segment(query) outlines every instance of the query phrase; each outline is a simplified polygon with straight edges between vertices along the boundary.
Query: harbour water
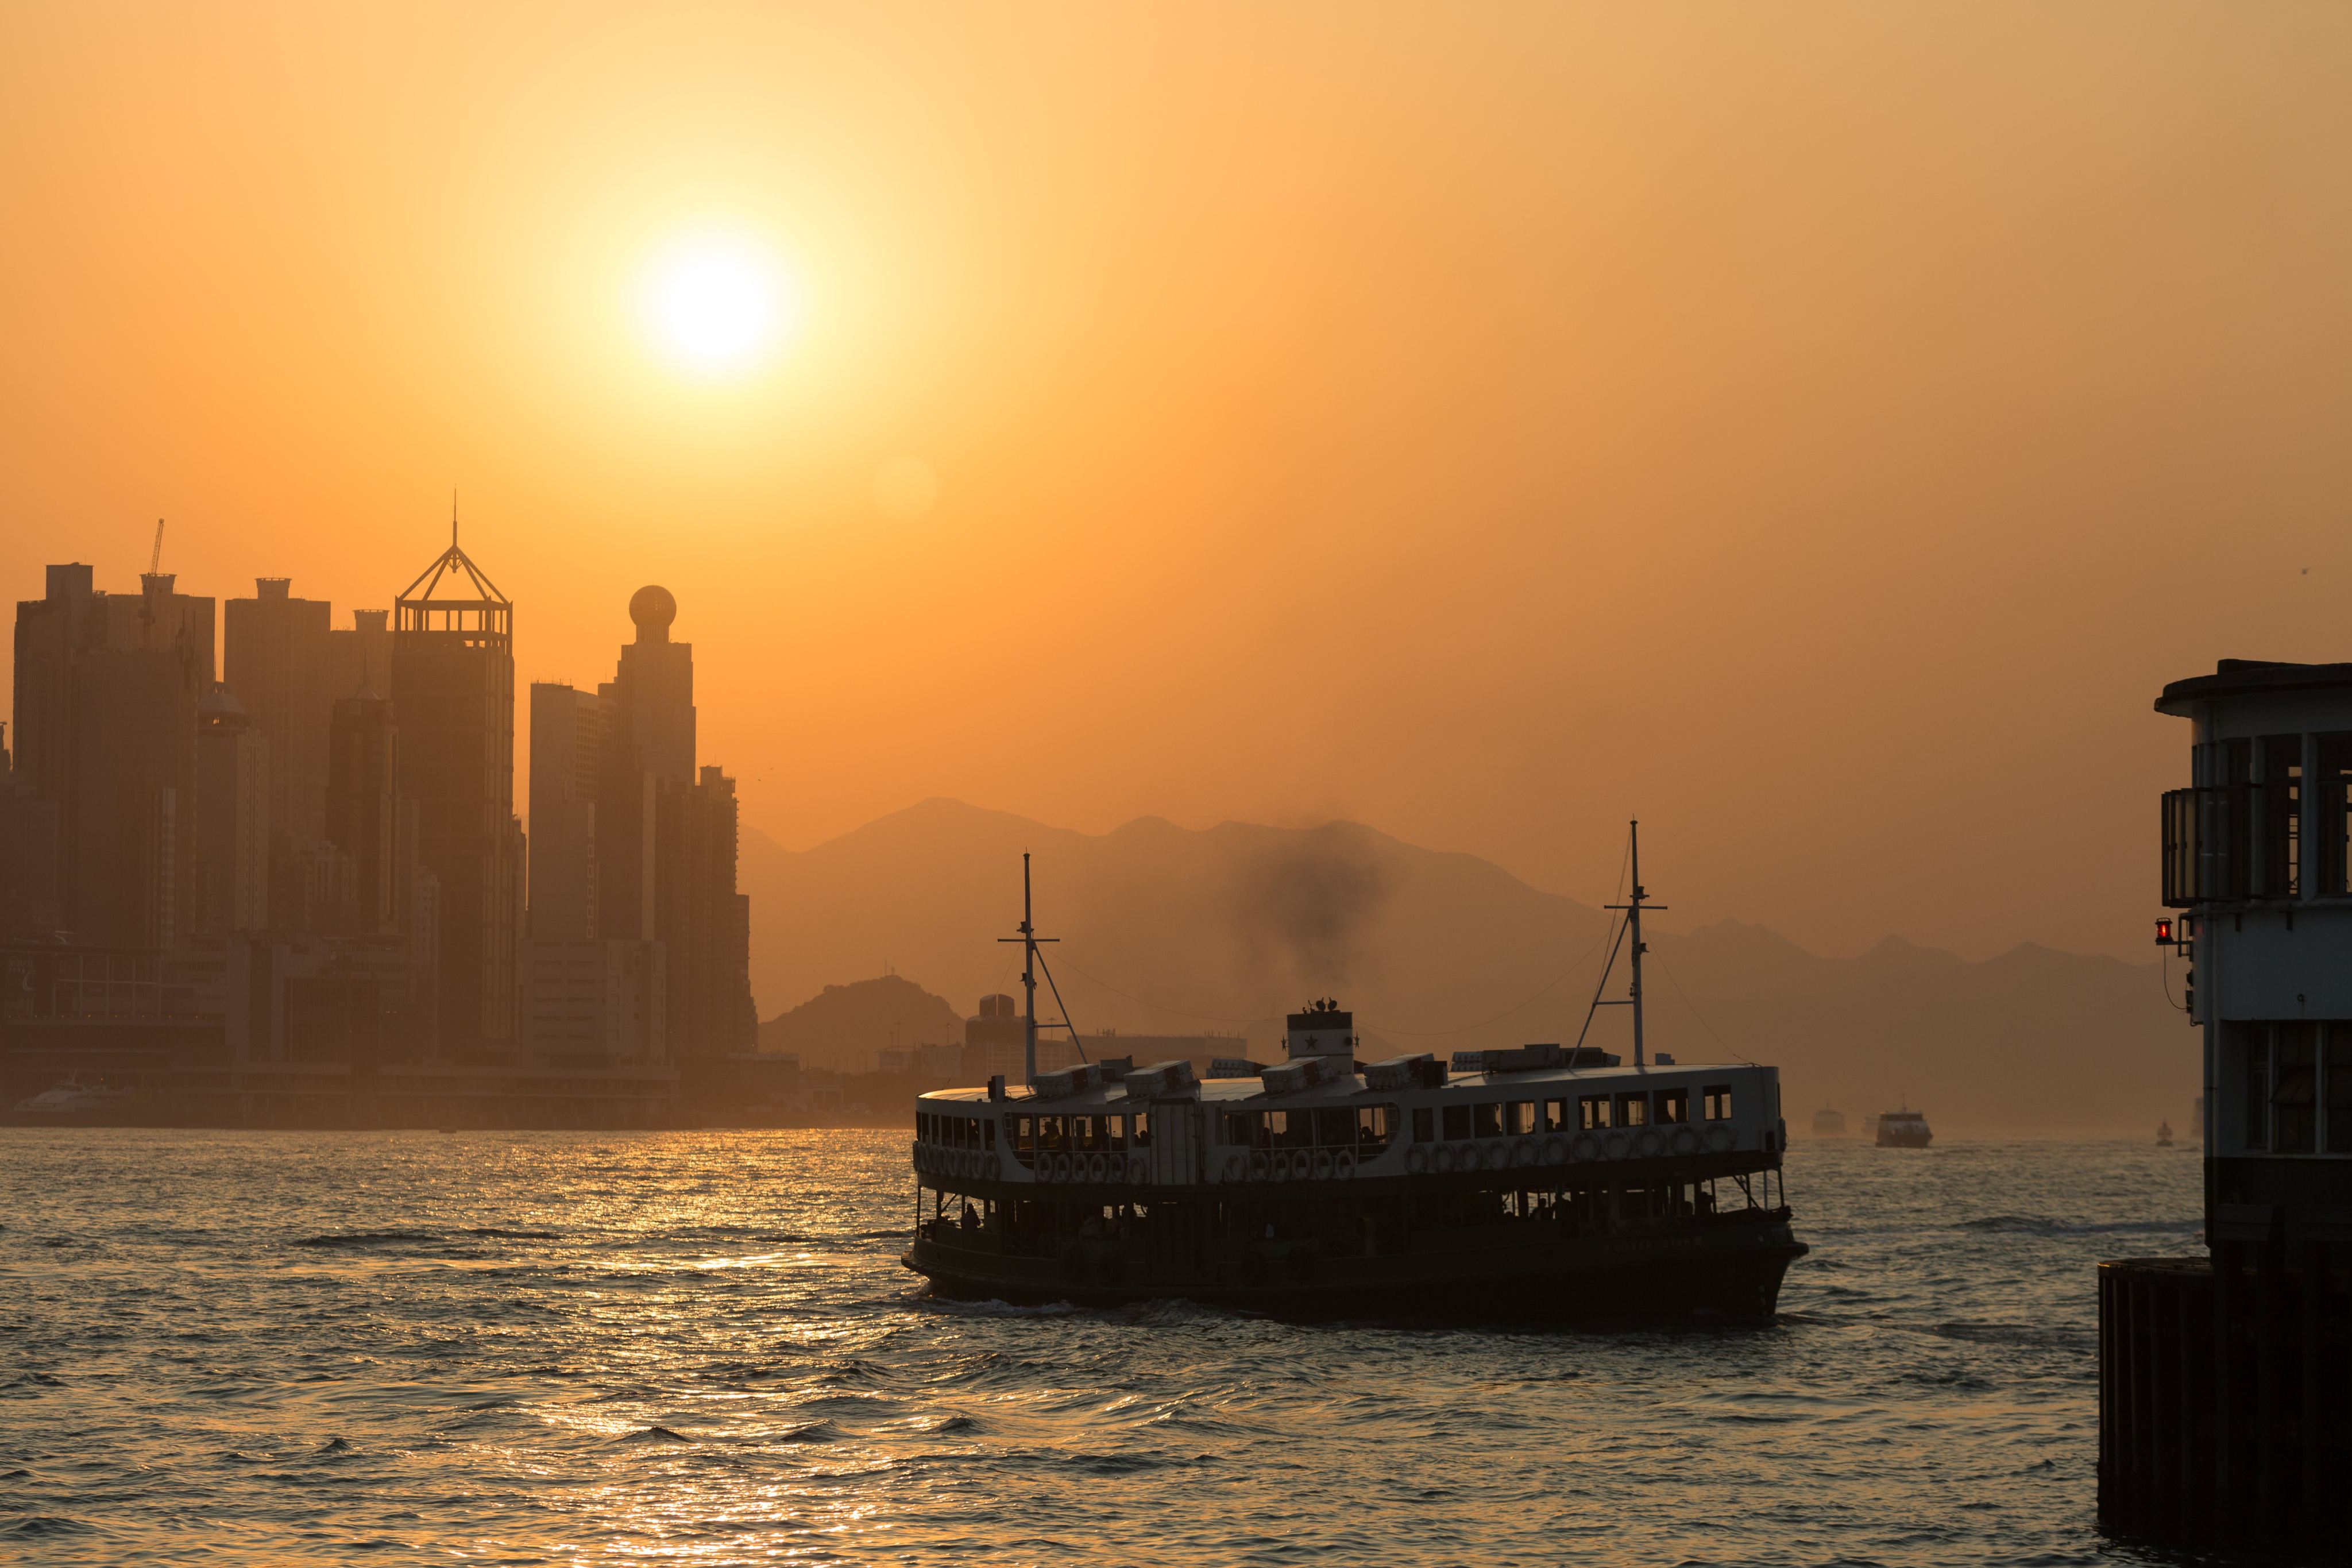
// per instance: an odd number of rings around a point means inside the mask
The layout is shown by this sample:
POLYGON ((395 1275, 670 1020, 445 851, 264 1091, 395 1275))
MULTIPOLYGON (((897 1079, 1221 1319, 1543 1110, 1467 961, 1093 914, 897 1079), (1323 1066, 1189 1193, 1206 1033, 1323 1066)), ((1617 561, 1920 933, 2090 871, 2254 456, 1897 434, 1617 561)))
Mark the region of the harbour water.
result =
POLYGON ((897 1261, 913 1215, 904 1135, 887 1132, 604 1134, 261 1133, 0 1129, 0 1557, 67 1564, 320 1561, 839 1563, 2066 1563, 2137 1560, 2095 1529, 2096 1261, 2199 1250, 2199 1156, 2136 1143, 1945 1142, 1917 1152, 1807 1140, 1791 1150, 1787 1187, 1812 1255, 1794 1267, 1771 1328, 1535 1331, 1389 1323, 1296 1324, 1176 1305, 1115 1313, 933 1303, 897 1261))

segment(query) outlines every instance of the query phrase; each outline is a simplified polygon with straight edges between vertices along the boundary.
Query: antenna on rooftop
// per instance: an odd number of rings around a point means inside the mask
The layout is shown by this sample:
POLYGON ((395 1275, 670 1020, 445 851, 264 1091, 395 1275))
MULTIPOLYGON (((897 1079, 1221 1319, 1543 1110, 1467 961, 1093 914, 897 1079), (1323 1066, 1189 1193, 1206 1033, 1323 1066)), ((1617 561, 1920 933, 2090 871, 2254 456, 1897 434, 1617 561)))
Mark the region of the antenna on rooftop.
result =
POLYGON ((150 576, 160 574, 161 552, 163 545, 165 520, 159 518, 155 533, 151 559, 150 576))

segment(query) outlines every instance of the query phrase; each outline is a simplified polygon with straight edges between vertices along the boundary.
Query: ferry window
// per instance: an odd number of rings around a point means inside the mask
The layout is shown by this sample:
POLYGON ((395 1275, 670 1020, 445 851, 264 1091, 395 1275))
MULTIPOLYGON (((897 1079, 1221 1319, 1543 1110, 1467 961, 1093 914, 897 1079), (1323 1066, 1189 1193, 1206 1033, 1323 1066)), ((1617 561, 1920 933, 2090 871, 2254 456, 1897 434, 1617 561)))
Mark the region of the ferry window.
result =
POLYGON ((1433 1113, 1430 1108, 1416 1108, 1412 1113, 1412 1138, 1415 1142, 1426 1142, 1433 1141, 1433 1113))
POLYGON ((1569 1130, 1568 1101, 1563 1099, 1544 1100, 1544 1128, 1547 1132, 1560 1132, 1569 1130))
POLYGON ((1107 1147, 1113 1152, 1124 1152, 1127 1145, 1127 1118, 1123 1115, 1105 1117, 1107 1147))
POLYGON ((1139 1112, 1133 1116, 1133 1143, 1138 1150, 1150 1147, 1150 1113, 1139 1112))
MULTIPOLYGON (((1357 1142, 1360 1148, 1369 1151, 1384 1147, 1393 1139, 1397 1123, 1396 1107, 1388 1105, 1360 1107, 1357 1112, 1357 1142)), ((2347 1050, 2352 1050, 2352 1032, 2347 1032, 2347 1050)), ((2352 1069, 2347 1069, 2347 1081, 2352 1081, 2352 1069)), ((2352 1125, 2352 1117, 2347 1117, 2347 1125, 2352 1125)))
POLYGON ((1039 1119, 1038 1148, 1051 1152, 1066 1152, 1068 1147, 1065 1119, 1059 1116, 1044 1116, 1039 1119))
POLYGON ((1580 1129, 1585 1130, 1606 1129, 1612 1125, 1611 1102, 1607 1095, 1581 1096, 1579 1101, 1580 1129))
POLYGON ((1532 1101, 1508 1102, 1506 1108, 1505 1132, 1514 1136, 1529 1134, 1536 1131, 1536 1103, 1532 1101))
POLYGON ((1494 1102, 1484 1102, 1474 1107, 1474 1121, 1475 1135, 1482 1138, 1500 1136, 1503 1130, 1502 1118, 1503 1105, 1494 1102))
POLYGON ((993 1151, 996 1145, 997 1124, 993 1119, 988 1119, 982 1121, 982 1145, 985 1150, 993 1151))
POLYGON ((1704 1089, 1704 1114, 1708 1121, 1728 1120, 1731 1116, 1731 1087, 1727 1085, 1707 1085, 1704 1089))
POLYGON ((2277 1025, 2273 1098, 2273 1152, 2304 1153, 2314 1152, 2316 1096, 2314 1026, 2306 1021, 2277 1025))
POLYGON ((1688 1092, 1686 1089, 1674 1089, 1658 1091, 1656 1098, 1657 1120, 1662 1124, 1687 1123, 1688 1120, 1688 1092))
POLYGON ((1465 1104, 1444 1106, 1444 1135, 1448 1140, 1468 1139, 1472 1134, 1471 1122, 1471 1108, 1465 1104))
POLYGON ((916 1136, 919 1141, 929 1142, 930 1120, 929 1113, 919 1111, 916 1116, 916 1136))
POLYGON ((1617 1094, 1615 1101, 1617 1125, 1623 1127, 1637 1127, 1648 1124, 1649 1098, 1645 1090, 1617 1094))
POLYGON ((1275 1147, 1283 1148, 1311 1148, 1313 1137, 1313 1112, 1305 1110, 1269 1112, 1270 1131, 1275 1147))
POLYGON ((1348 1107, 1318 1109, 1316 1112, 1316 1141, 1318 1146, 1331 1148, 1352 1146, 1355 1142, 1354 1116, 1348 1107))
POLYGON ((1098 1117, 1088 1115, 1071 1118, 1072 1146, 1075 1152, 1100 1152, 1103 1147, 1098 1117))
POLYGON ((1229 1146, 1246 1148, 1264 1146, 1264 1127, 1259 1112, 1224 1112, 1222 1117, 1223 1128, 1221 1142, 1229 1146))
POLYGON ((1024 1155, 1033 1152, 1034 1147, 1034 1119, 1027 1115, 1019 1115, 1012 1119, 1013 1147, 1016 1152, 1024 1155))

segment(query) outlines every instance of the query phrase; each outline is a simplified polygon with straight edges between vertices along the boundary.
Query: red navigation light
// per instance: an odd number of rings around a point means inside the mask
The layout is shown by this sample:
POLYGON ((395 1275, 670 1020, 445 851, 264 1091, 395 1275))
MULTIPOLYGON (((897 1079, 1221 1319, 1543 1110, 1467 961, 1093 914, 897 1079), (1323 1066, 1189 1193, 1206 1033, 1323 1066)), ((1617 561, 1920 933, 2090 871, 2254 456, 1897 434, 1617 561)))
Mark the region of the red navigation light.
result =
POLYGON ((2172 932, 2173 921, 2168 918, 2156 920, 2156 943, 2159 945, 2171 944, 2174 940, 2172 932))

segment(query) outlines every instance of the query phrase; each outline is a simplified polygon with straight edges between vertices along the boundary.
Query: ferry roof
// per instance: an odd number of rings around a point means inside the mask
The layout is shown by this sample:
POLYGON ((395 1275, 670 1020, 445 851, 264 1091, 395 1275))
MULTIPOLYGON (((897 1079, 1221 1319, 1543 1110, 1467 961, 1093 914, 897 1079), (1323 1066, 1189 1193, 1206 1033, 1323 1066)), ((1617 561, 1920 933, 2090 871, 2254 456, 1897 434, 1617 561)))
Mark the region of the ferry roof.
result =
MULTIPOLYGON (((1647 1080, 1654 1078, 1769 1070, 1751 1064, 1678 1063, 1670 1066, 1561 1068, 1451 1074, 1444 1084, 1398 1089, 1370 1089, 1360 1072, 1289 1092, 1271 1092, 1257 1078, 1202 1079, 1196 1084, 1202 1102, 1229 1104, 1255 1101, 1273 1106, 1305 1105, 1372 1097, 1390 1098, 1401 1093, 1518 1091, 1512 1098, 1541 1099, 1548 1089, 1647 1080)), ((1060 1096, 1040 1097, 1016 1086, 1001 1104, 1035 1109, 1038 1112, 1081 1111, 1130 1101, 1123 1085, 1108 1085, 1060 1096)), ((930 1090, 918 1097, 922 1102, 989 1103, 985 1087, 930 1090)), ((1148 1097, 1134 1103, 1150 1103, 1148 1097)))

